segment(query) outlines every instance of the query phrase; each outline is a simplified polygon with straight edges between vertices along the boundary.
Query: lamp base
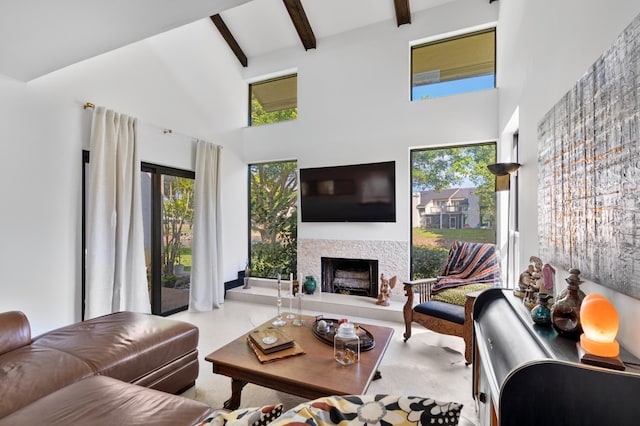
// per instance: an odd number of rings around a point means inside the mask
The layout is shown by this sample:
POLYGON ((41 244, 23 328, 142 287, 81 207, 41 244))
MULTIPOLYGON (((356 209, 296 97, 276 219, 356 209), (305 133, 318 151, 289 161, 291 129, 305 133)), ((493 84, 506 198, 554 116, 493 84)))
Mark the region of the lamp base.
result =
POLYGON ((625 370, 625 365, 618 356, 614 357, 604 357, 588 353, 583 349, 581 344, 578 341, 576 344, 579 358, 581 363, 622 371, 625 370))

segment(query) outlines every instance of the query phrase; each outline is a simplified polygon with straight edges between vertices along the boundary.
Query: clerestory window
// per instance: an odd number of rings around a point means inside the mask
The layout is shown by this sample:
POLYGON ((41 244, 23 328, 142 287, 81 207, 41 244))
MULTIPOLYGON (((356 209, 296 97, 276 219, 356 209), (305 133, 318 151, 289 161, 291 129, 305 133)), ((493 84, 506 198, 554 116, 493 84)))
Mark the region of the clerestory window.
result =
POLYGON ((249 85, 249 126, 254 126, 296 119, 297 117, 297 74, 294 74, 263 81, 255 82, 249 85))
POLYGON ((496 68, 495 49, 495 28, 489 29, 414 46, 411 50, 411 97, 412 101, 439 97, 487 89, 495 87, 495 72, 496 68))

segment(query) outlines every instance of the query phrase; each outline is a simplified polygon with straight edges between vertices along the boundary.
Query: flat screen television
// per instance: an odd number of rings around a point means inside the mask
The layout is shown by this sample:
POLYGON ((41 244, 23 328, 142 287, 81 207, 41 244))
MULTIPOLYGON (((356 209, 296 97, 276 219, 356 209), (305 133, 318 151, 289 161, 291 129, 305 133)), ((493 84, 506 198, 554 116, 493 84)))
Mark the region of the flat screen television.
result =
POLYGON ((395 169, 395 161, 328 167, 308 168, 300 169, 301 222, 396 222, 395 169))

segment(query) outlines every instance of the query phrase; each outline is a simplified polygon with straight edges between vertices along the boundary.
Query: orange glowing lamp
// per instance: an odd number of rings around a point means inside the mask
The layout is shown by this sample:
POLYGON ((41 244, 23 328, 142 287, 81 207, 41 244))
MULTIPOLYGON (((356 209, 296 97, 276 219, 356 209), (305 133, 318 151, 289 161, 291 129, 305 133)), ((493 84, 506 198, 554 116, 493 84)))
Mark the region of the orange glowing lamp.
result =
MULTIPOLYGON (((580 337, 580 344, 581 348, 585 353, 595 357, 612 358, 614 359, 618 357, 620 348, 616 338, 619 326, 619 320, 617 312, 615 308, 608 299, 599 294, 589 294, 582 301, 580 312, 580 319, 582 327, 584 333, 580 337)), ((583 357, 583 362, 586 362, 583 357)))

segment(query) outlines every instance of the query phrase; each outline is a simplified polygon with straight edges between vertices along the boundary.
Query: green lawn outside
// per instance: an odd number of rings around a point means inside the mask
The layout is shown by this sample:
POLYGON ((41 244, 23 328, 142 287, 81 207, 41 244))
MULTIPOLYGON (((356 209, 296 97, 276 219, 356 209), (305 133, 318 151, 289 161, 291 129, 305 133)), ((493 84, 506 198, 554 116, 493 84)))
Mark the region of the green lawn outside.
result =
POLYGON ((180 263, 176 257, 176 264, 181 264, 185 266, 185 270, 189 271, 191 269, 192 263, 192 251, 191 247, 186 247, 182 246, 184 247, 180 247, 180 263))
POLYGON ((412 228, 412 279, 429 278, 434 277, 442 271, 448 255, 449 250, 455 240, 485 243, 495 243, 495 231, 492 229, 428 229, 412 228))
POLYGON ((454 240, 472 241, 482 243, 495 243, 496 239, 494 229, 430 229, 412 228, 412 239, 413 245, 421 246, 444 247, 448 248, 454 240))

